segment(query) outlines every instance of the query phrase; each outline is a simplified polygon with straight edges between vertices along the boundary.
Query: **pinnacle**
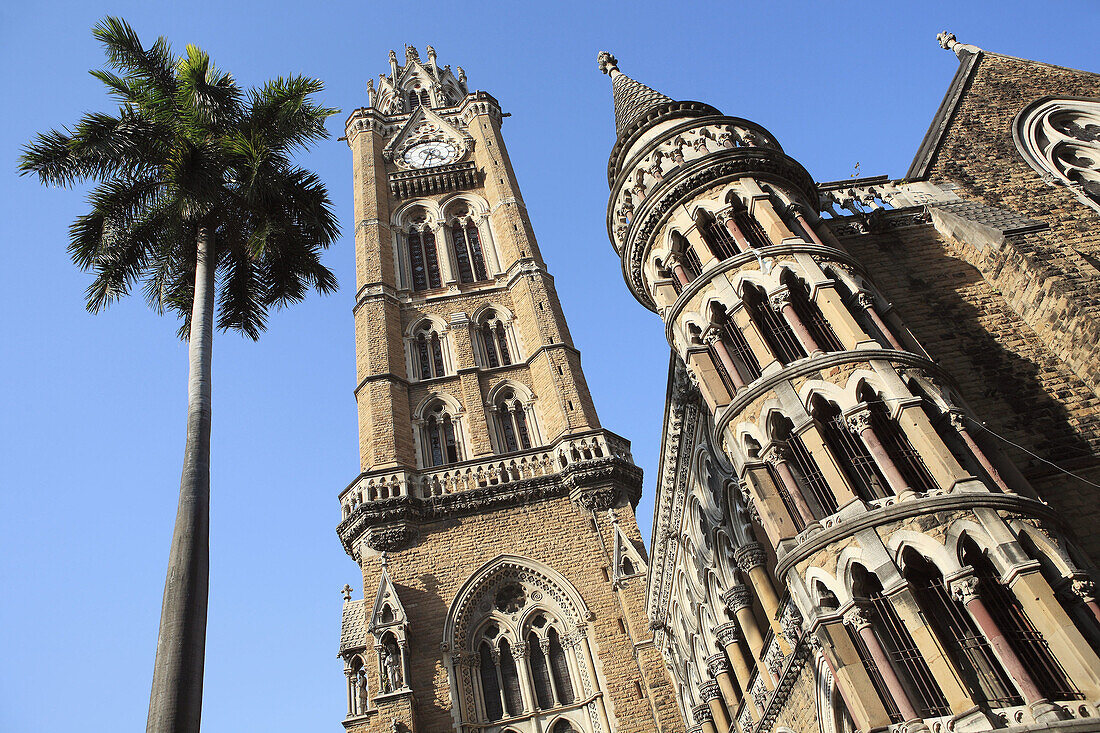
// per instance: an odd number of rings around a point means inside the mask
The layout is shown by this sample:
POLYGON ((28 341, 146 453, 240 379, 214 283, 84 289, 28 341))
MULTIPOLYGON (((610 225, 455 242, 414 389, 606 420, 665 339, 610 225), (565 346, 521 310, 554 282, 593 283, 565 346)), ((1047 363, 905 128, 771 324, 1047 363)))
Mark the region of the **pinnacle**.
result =
POLYGON ((616 120, 616 131, 619 136, 632 126, 634 122, 655 108, 675 101, 659 92, 627 76, 618 69, 616 58, 605 50, 599 54, 597 60, 600 70, 612 78, 613 95, 616 120))

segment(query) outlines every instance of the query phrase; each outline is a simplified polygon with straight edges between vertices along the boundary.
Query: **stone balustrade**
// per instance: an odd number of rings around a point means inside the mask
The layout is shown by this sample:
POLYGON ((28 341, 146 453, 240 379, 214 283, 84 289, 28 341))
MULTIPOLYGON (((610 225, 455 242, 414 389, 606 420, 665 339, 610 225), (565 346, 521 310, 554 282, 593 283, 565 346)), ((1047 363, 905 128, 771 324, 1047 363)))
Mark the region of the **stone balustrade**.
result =
POLYGON ((342 517, 346 518, 363 504, 408 496, 424 499, 460 492, 502 485, 557 473, 574 464, 615 457, 632 463, 629 442, 605 429, 563 437, 551 445, 505 455, 498 455, 420 470, 401 470, 363 473, 340 494, 342 517))

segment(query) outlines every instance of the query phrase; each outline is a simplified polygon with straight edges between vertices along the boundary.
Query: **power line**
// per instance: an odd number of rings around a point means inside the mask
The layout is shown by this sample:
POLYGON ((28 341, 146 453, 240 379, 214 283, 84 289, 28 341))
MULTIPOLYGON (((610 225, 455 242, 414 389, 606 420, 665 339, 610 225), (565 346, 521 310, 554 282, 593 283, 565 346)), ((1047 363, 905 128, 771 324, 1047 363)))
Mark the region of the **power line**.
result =
POLYGON ((982 423, 967 415, 966 419, 986 432, 1002 441, 1011 445, 1043 463, 1048 465, 1061 472, 1095 488, 1100 488, 1100 485, 1068 470, 1040 456, 1021 445, 995 432, 982 423))

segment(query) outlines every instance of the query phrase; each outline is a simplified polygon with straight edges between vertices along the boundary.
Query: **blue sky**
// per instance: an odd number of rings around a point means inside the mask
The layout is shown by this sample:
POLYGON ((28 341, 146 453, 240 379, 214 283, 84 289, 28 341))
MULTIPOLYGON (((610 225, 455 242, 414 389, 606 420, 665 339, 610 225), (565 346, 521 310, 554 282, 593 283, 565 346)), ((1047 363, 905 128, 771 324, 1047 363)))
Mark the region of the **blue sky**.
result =
POLYGON ((623 71, 677 99, 698 99, 764 125, 821 182, 859 173, 903 175, 958 63, 934 41, 941 29, 989 50, 1095 71, 1100 12, 1091 2, 851 3, 514 3, 193 2, 7 2, 0 11, 3 113, 0 117, 0 240, 4 248, 0 308, 5 356, 0 362, 4 398, 0 418, 0 730, 31 733, 75 726, 88 733, 139 730, 144 724, 163 579, 177 495, 184 433, 186 354, 173 322, 147 311, 139 295, 94 318, 82 306, 88 276, 74 268, 65 251, 68 224, 84 210, 83 191, 48 190, 14 172, 19 149, 36 131, 73 122, 82 112, 111 108, 103 89, 87 72, 103 62, 88 29, 105 13, 125 16, 148 44, 165 34, 178 49, 195 42, 247 86, 280 74, 303 73, 326 80, 325 101, 346 111, 329 121, 333 138, 302 159, 326 181, 346 234, 326 257, 344 285, 339 293, 276 314, 259 344, 228 333, 214 339, 212 589, 204 718, 205 732, 337 730, 344 711, 343 675, 336 654, 342 584, 358 585, 358 572, 336 540, 337 494, 357 473, 352 327, 351 166, 346 144, 337 142, 347 111, 366 104, 365 83, 387 69, 387 50, 432 43, 441 63, 464 66, 471 86, 493 93, 509 113, 504 132, 541 248, 554 276, 603 424, 630 439, 647 479, 638 518, 648 538, 668 353, 659 321, 629 296, 605 232, 606 162, 614 132, 609 85, 594 64, 598 50, 613 51, 623 71))

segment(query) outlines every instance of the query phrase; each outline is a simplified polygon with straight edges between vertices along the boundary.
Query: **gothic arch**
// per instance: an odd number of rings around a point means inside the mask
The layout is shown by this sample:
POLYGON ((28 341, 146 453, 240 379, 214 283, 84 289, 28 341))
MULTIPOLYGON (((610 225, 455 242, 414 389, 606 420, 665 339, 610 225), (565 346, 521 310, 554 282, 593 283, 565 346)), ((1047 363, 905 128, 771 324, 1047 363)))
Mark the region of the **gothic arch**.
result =
POLYGON ((452 396, 445 392, 437 392, 433 391, 421 400, 414 410, 413 415, 414 420, 419 421, 425 419, 425 410, 437 400, 442 402, 454 417, 464 413, 462 405, 452 396))
POLYGON ((887 547, 895 563, 899 568, 904 567, 903 558, 906 549, 910 548, 934 564, 946 579, 961 569, 961 563, 949 552, 945 546, 931 536, 909 530, 898 530, 890 536, 887 547))
POLYGON ((424 209, 428 221, 433 224, 443 217, 438 203, 430 199, 413 199, 402 204, 393 211, 390 218, 391 227, 404 228, 411 222, 410 215, 416 208, 424 209))
POLYGON ((426 323, 433 329, 437 331, 441 334, 449 330, 449 326, 443 319, 438 316, 429 314, 425 314, 420 317, 409 322, 405 329, 405 338, 410 337, 423 328, 426 323))

